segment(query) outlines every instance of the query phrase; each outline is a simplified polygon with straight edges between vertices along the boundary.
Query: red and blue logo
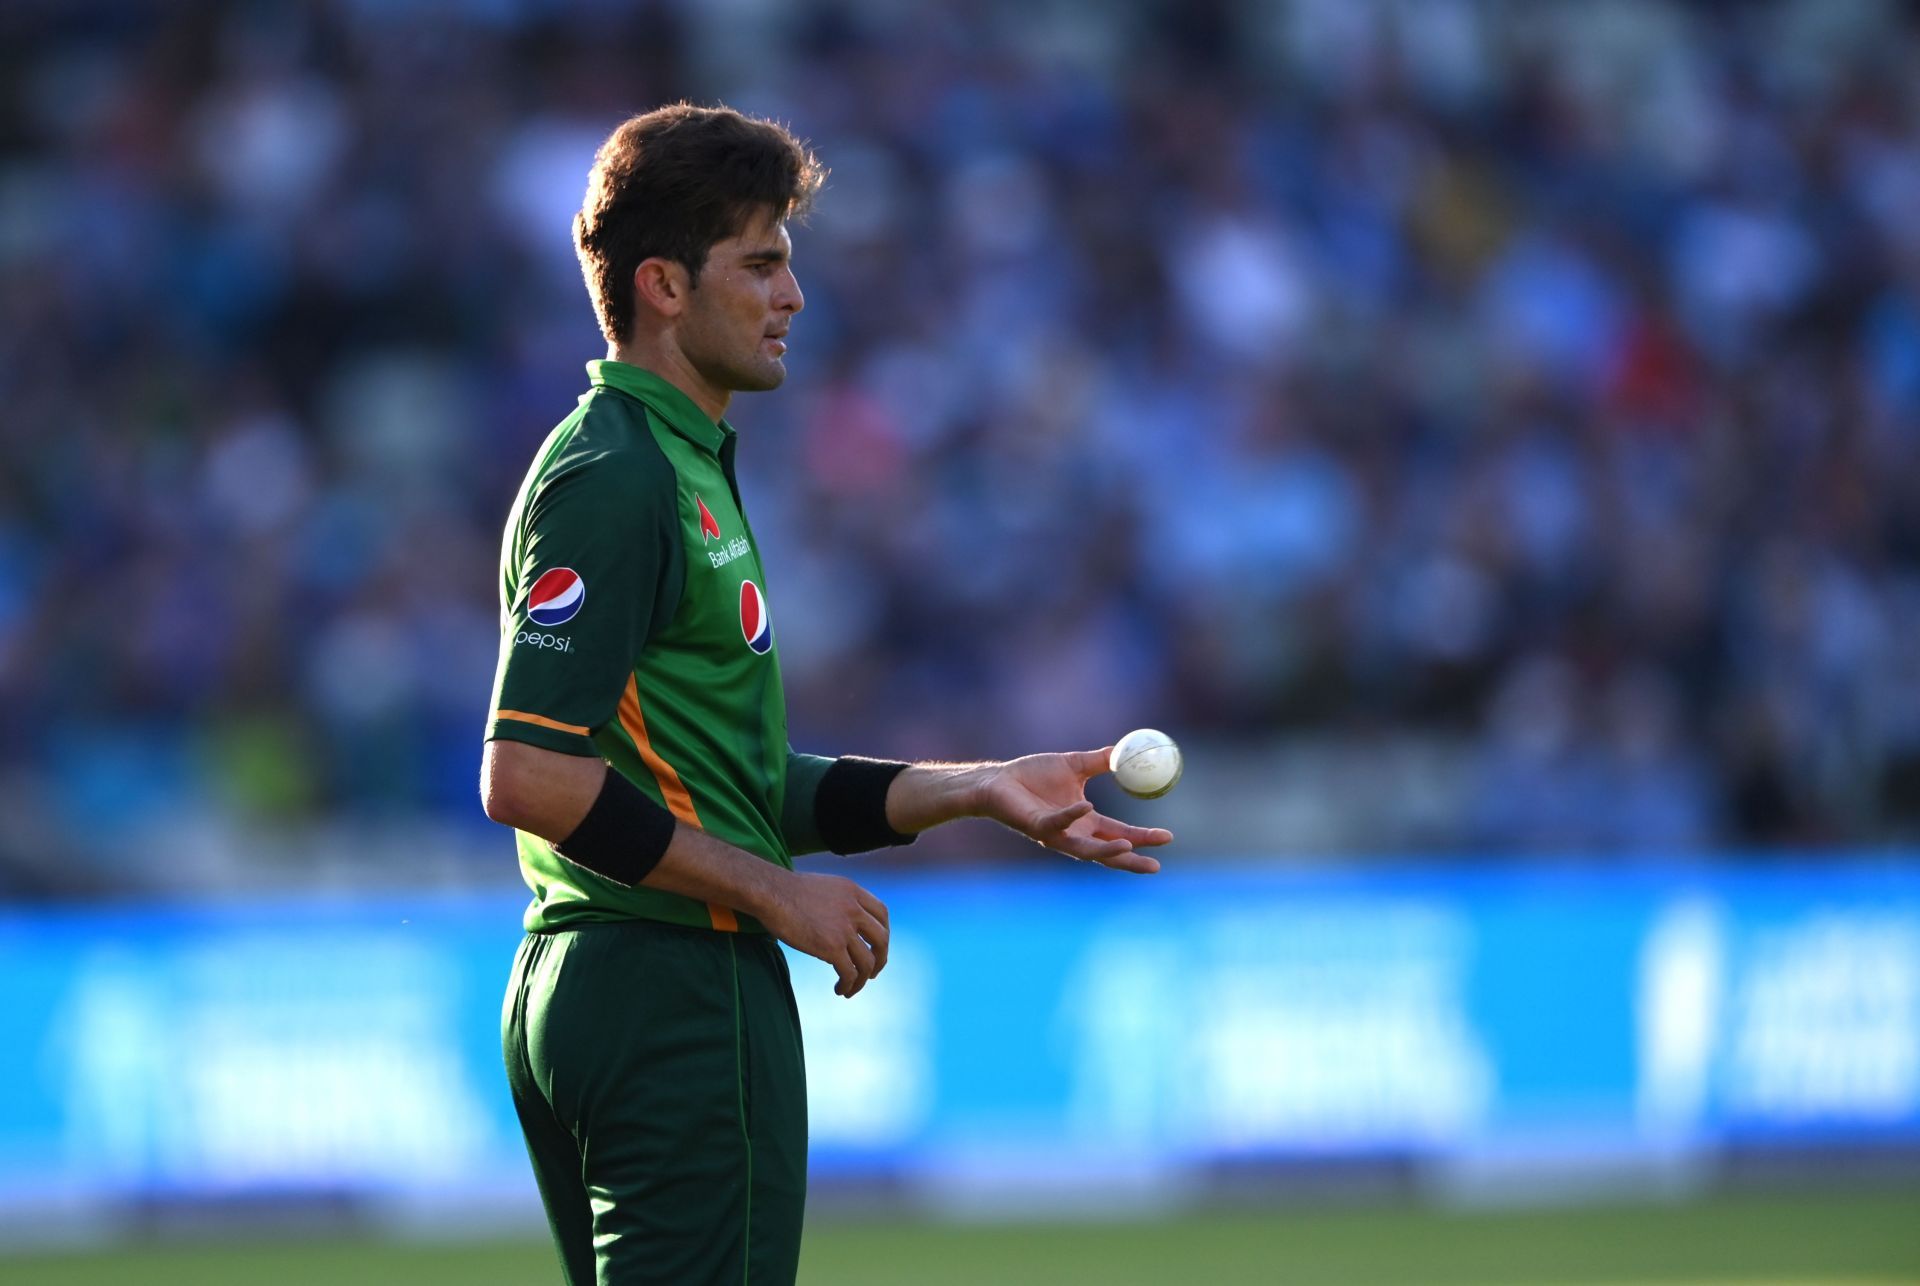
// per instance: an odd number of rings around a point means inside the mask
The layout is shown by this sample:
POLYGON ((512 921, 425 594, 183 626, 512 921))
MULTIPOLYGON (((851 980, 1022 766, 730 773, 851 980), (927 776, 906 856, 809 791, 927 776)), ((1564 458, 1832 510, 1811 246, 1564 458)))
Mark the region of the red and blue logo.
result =
POLYGON ((757 654, 763 655, 769 651, 772 645, 770 618, 765 598, 758 586, 749 579, 741 584, 740 603, 740 613, 743 635, 750 649, 757 654))
POLYGON ((571 568, 553 568, 544 573, 535 581, 528 598, 528 619, 533 623, 545 627, 559 626, 574 618, 584 603, 585 590, 584 579, 571 568))

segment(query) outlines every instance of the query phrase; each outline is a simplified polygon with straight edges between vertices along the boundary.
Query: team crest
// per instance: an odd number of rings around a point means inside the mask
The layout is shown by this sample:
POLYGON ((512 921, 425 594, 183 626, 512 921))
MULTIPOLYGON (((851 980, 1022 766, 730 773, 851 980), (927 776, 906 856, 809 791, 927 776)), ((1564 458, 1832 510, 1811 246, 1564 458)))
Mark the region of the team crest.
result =
POLYGON ((583 605, 585 592, 584 579, 572 568, 553 568, 542 574, 535 582, 528 595, 527 616, 532 623, 545 627, 559 626, 574 618, 583 605))
POLYGON ((764 594, 752 580, 744 580, 741 585, 740 602, 740 613, 743 636, 749 648, 757 654, 766 654, 772 646, 770 619, 764 594))

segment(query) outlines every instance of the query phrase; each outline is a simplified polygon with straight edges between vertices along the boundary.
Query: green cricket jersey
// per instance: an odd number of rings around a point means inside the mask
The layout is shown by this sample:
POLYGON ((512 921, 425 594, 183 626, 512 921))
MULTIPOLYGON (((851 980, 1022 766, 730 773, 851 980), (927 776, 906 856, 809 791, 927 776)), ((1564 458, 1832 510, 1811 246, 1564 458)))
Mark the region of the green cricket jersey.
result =
MULTIPOLYGON (((592 387, 544 443, 516 498, 504 534, 501 565, 502 637, 487 734, 571 754, 600 756, 679 819, 782 866, 822 846, 814 819, 814 796, 831 759, 793 754, 788 745, 784 695, 759 554, 741 506, 734 471, 735 432, 708 419, 685 394, 647 370, 611 360, 588 363, 592 387)), ((617 884, 565 859, 544 839, 516 831, 521 873, 534 894, 523 923, 532 933, 586 921, 647 918, 694 926, 761 931, 750 917, 663 891, 617 884)))

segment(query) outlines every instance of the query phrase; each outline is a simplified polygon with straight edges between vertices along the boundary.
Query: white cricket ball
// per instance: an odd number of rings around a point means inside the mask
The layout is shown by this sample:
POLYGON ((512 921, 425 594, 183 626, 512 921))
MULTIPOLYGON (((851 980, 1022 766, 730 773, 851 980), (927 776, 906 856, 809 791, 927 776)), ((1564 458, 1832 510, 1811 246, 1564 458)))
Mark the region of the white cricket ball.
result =
POLYGON ((1164 796, 1179 782, 1183 767, 1183 759, 1177 744, 1165 734, 1153 729, 1139 729, 1128 734, 1116 744, 1110 754, 1109 765, 1119 787, 1134 797, 1148 799, 1164 796))

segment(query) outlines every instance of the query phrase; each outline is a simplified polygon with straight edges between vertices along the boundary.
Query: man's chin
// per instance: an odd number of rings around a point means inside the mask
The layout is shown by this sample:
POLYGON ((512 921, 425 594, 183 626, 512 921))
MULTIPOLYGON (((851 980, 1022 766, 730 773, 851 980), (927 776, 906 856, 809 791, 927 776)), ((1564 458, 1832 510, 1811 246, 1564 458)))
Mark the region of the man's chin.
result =
POLYGON ((754 392, 771 391, 781 386, 788 375, 783 363, 777 358, 736 372, 730 388, 737 392, 754 392))
POLYGON ((769 355, 758 355, 751 358, 723 363, 692 360, 696 370, 713 387, 735 393, 771 391, 781 386, 787 375, 783 360, 769 355))

